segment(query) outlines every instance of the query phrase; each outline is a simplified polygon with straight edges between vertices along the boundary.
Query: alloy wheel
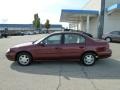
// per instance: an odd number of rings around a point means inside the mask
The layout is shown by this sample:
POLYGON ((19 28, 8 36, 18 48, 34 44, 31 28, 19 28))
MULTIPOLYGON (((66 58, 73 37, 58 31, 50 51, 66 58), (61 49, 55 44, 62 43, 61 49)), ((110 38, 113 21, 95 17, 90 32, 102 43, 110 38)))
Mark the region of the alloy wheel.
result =
POLYGON ((83 64, 87 66, 91 66, 91 65, 95 64, 96 59, 95 54, 91 53, 86 53, 83 57, 82 62, 83 60, 83 64))
POLYGON ((32 60, 31 56, 27 53, 21 53, 17 55, 17 60, 18 64, 23 65, 21 66, 26 66, 30 64, 32 60))

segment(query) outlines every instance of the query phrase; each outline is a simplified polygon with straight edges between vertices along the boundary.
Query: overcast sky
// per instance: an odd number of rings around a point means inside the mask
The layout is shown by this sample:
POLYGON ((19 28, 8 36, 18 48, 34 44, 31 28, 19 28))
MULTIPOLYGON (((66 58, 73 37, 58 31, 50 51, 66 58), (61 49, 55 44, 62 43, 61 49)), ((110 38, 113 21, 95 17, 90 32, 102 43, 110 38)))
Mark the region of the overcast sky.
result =
POLYGON ((28 24, 32 23, 34 14, 37 13, 38 13, 41 20, 41 23, 45 24, 46 19, 49 19, 50 21, 50 23, 55 24, 59 24, 60 22, 59 23, 61 13, 61 9, 77 9, 77 10, 81 9, 88 0, 0 0, 0 24, 4 23, 9 24, 28 24))

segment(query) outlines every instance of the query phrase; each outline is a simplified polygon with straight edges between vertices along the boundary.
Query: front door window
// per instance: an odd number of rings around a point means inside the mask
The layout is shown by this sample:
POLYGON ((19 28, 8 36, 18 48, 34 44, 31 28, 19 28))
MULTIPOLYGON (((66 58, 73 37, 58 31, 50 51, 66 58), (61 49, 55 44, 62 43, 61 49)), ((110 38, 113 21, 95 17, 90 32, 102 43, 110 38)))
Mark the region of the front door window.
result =
POLYGON ((60 44, 61 42, 61 35, 57 34, 59 35, 53 35, 49 37, 43 41, 44 43, 49 45, 60 44))

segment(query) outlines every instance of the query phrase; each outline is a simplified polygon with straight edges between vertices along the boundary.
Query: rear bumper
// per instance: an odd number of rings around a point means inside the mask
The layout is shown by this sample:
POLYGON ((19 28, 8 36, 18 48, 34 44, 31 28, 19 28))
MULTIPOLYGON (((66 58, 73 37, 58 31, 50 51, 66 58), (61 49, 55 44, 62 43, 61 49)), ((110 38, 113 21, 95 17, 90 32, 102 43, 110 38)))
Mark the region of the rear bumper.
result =
POLYGON ((110 49, 106 50, 108 51, 103 52, 99 52, 98 54, 98 58, 102 59, 105 58, 111 57, 112 53, 112 50, 110 49))

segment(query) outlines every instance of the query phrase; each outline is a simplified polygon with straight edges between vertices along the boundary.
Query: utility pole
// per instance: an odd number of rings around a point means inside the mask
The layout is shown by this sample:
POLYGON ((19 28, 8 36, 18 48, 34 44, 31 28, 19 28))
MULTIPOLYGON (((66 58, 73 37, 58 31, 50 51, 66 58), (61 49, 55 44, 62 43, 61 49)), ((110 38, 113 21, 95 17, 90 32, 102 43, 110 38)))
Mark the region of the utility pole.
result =
POLYGON ((104 28, 104 19, 105 7, 105 0, 101 0, 101 8, 99 21, 98 34, 98 38, 101 39, 102 39, 103 32, 104 28))

